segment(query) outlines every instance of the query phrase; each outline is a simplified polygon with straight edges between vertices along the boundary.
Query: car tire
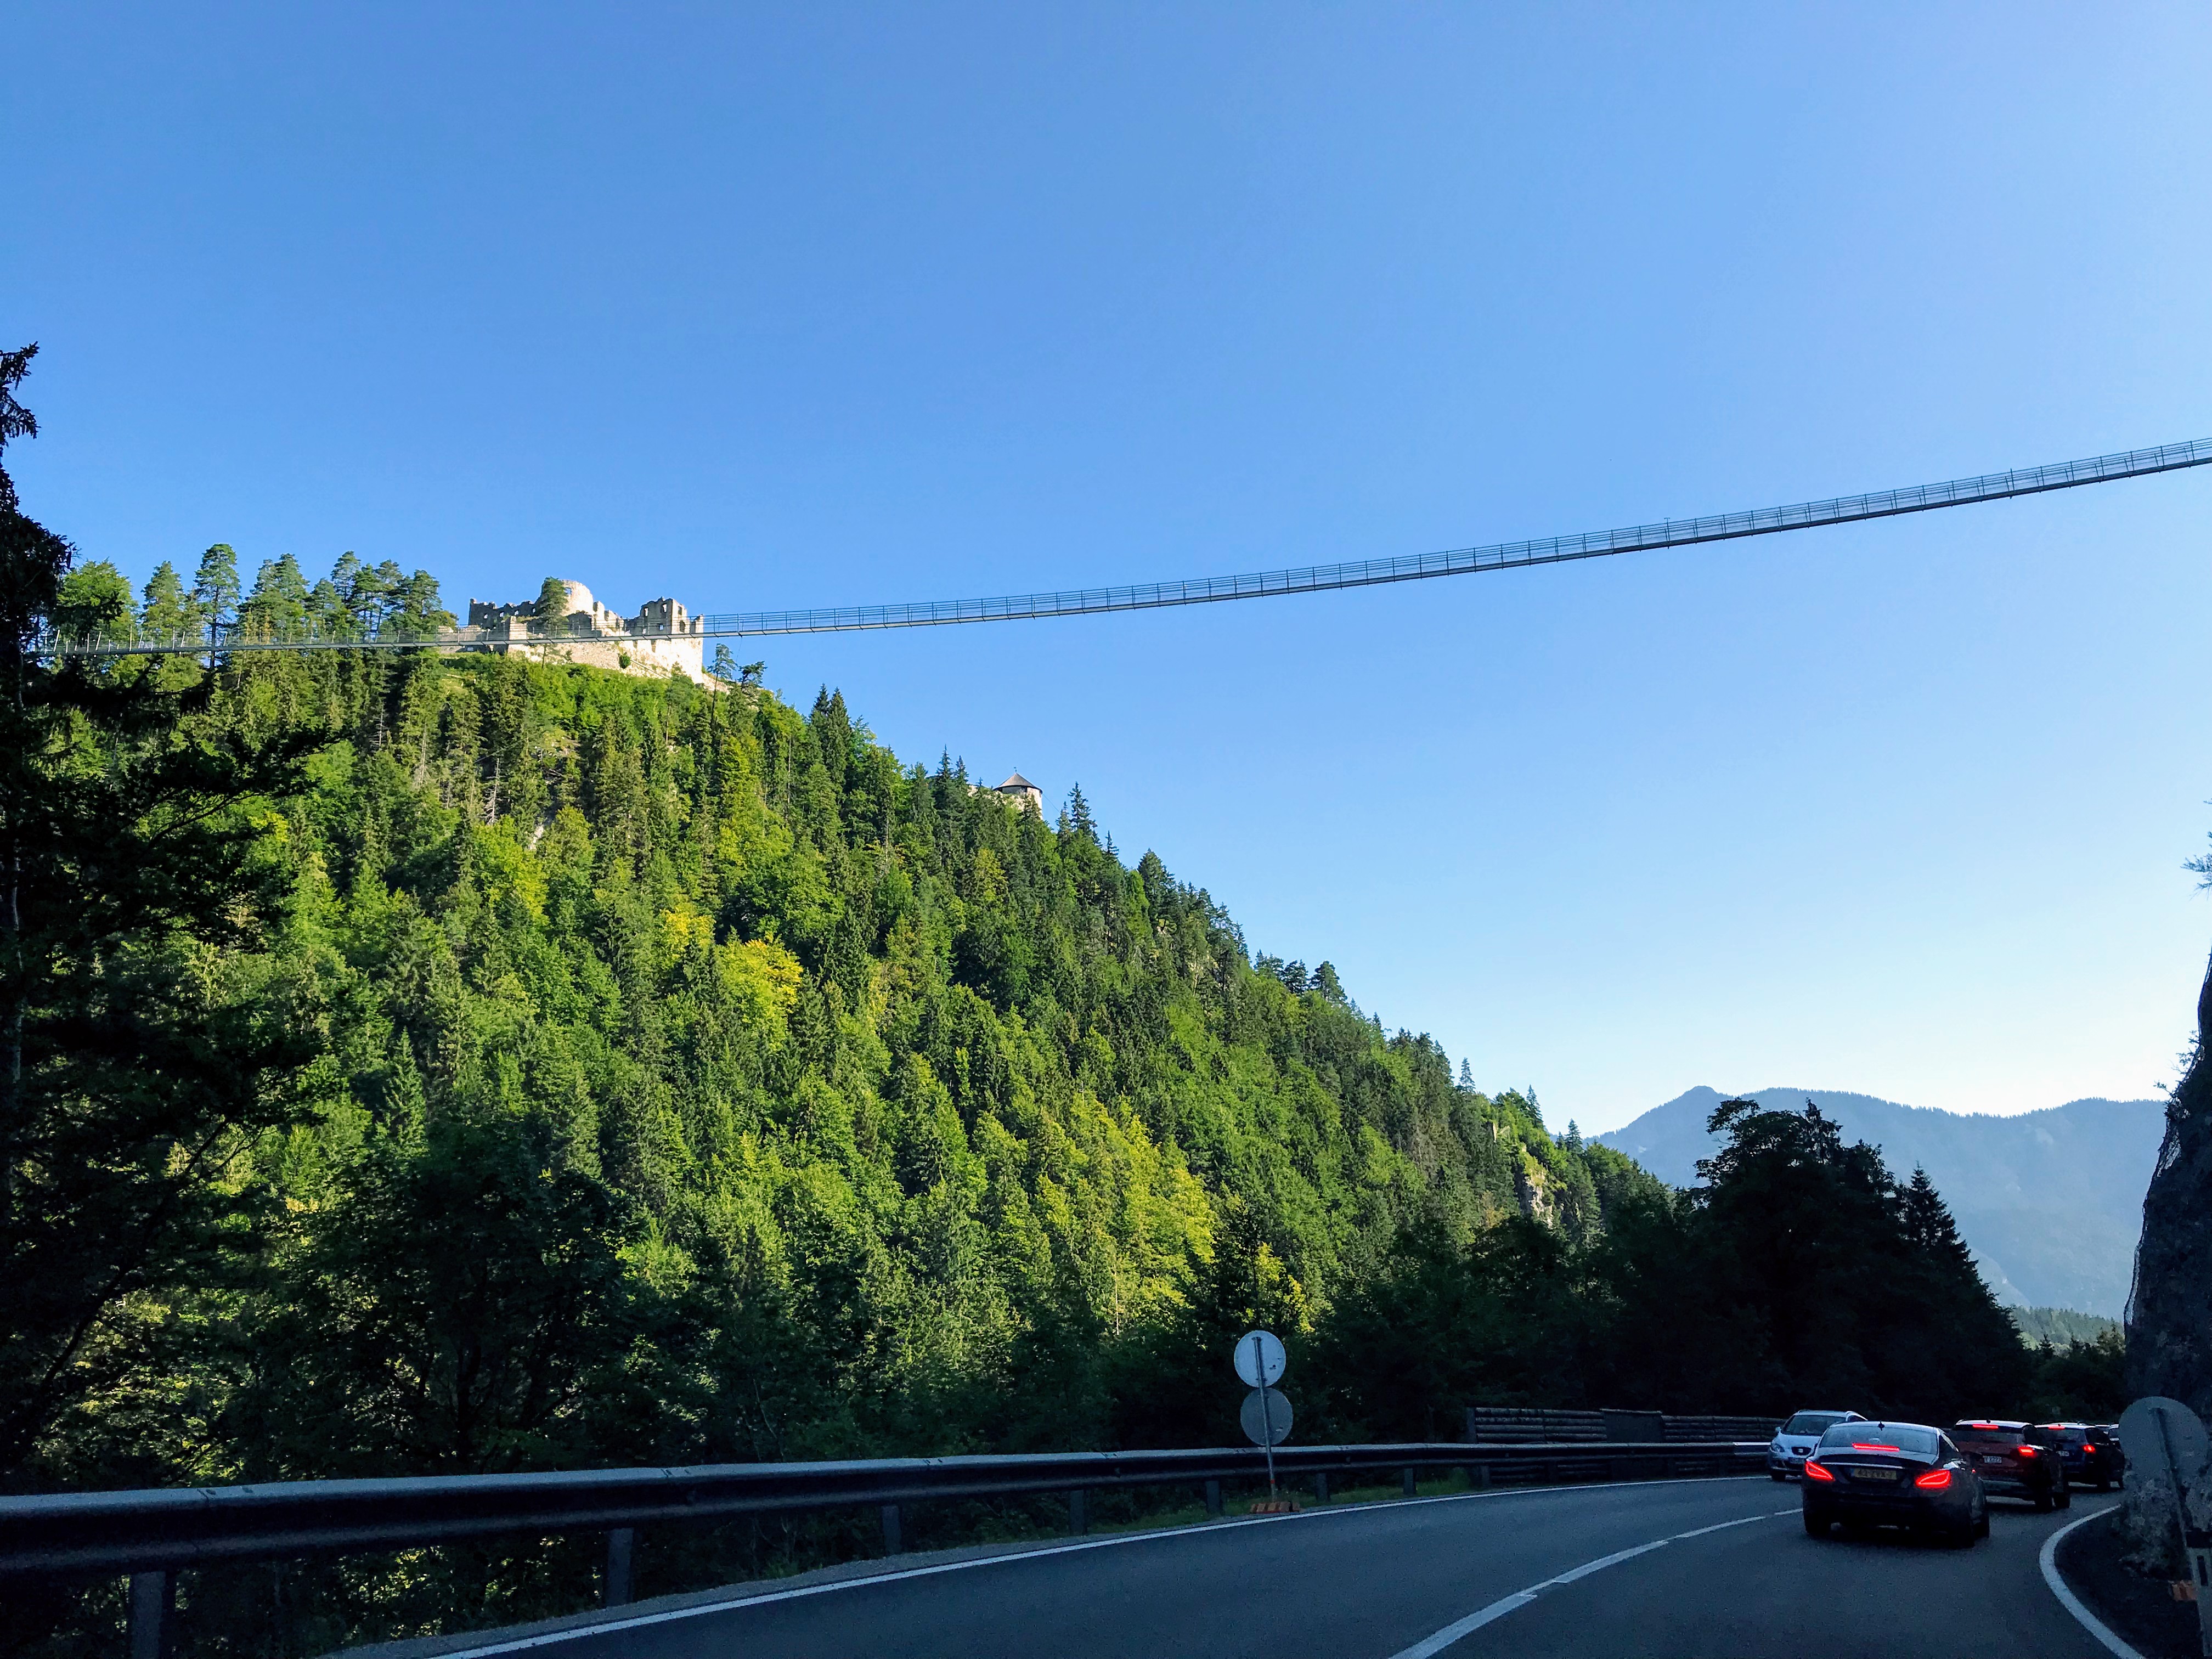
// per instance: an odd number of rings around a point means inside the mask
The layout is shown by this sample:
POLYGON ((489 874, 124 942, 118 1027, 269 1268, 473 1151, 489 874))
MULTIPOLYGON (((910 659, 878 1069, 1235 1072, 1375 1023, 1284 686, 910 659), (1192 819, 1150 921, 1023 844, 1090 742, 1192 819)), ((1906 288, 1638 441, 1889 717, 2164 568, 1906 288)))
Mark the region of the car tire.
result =
POLYGON ((1990 1536, 1990 1526, 1989 1513, 1985 1505, 1974 1524, 1975 1536, 1978 1539, 1985 1539, 1990 1536))
POLYGON ((2051 1491, 2047 1487, 2034 1495, 2032 1499, 2033 1508, 2037 1513, 2050 1513, 2056 1508, 2055 1497, 2051 1491))
POLYGON ((1828 1536, 1832 1522, 1827 1518, 1820 1516, 1808 1508, 1803 1511, 1802 1520, 1805 1531, 1808 1536, 1825 1539, 1828 1536))
POLYGON ((2100 1474, 2094 1484, 2094 1489, 2098 1493, 2106 1493, 2110 1489, 2110 1476, 2100 1474))
POLYGON ((1786 1478, 1784 1473, 1778 1470, 1770 1470, 1770 1474, 1771 1480, 1778 1484, 1784 1482, 1786 1478))
POLYGON ((2070 1510, 2071 1499, 2070 1482, 2062 1482, 2056 1494, 2056 1508, 2061 1510, 2070 1510))

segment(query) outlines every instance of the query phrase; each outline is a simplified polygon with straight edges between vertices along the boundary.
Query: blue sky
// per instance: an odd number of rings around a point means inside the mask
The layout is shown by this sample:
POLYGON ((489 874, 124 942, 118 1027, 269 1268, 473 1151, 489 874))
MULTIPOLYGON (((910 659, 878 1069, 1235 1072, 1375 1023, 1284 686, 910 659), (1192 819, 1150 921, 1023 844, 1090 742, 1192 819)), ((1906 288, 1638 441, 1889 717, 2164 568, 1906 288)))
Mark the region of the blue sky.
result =
MULTIPOLYGON (((666 592, 703 611, 983 594, 1387 555, 1808 498, 2212 434, 2212 233, 2200 162, 2212 140, 2212 16, 2201 5, 1668 7, 143 8, 34 4, 13 11, 0 336, 43 343, 28 393, 46 434, 9 456, 32 511, 135 576, 219 539, 323 569, 343 549, 433 569, 453 605, 572 575, 623 607, 666 592)), ((2174 1073, 2212 924, 2181 865, 2212 826, 2210 470, 1802 536, 1358 592, 1076 622, 761 642, 771 683, 803 704, 827 681, 902 754, 1084 788, 1106 828, 1226 902, 1258 949, 1337 965, 1361 1005, 1596 1131, 1692 1086, 1808 1085, 1990 1112, 2148 1093, 2174 1073)))

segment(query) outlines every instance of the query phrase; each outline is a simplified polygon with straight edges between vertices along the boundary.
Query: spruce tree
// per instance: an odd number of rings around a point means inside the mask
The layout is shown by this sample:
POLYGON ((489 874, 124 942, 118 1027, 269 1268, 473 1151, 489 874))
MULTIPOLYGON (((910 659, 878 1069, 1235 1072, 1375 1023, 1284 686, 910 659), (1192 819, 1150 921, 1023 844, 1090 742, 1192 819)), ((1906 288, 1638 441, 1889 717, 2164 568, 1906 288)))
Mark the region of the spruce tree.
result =
MULTIPOLYGON (((283 880, 251 804, 292 786, 315 737, 295 732, 264 748, 204 718, 214 676, 198 672, 188 687, 34 655, 42 627, 67 604, 75 550, 21 512, 14 482, 0 470, 0 1486, 37 1484, 105 1454, 81 1417, 148 1354, 173 1301, 218 1277, 249 1235, 240 1190, 222 1177, 240 1151, 240 1134, 288 1116, 287 1095, 273 1079, 307 1052, 279 989, 262 989, 242 957, 282 911, 283 880), (55 1427, 76 1415, 72 1451, 58 1450, 55 1427)), ((34 349, 0 355, 0 447, 38 429, 14 395, 34 349)))

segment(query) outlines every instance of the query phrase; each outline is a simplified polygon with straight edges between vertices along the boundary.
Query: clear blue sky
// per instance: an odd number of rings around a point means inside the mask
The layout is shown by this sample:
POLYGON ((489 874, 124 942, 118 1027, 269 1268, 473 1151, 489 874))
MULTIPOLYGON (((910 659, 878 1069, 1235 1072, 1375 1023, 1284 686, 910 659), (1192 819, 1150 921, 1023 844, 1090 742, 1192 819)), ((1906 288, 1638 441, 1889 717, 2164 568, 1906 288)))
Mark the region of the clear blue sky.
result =
MULTIPOLYGON (((2212 434, 2211 13, 2199 5, 1147 7, 19 7, 11 11, 0 335, 44 345, 28 392, 46 434, 10 454, 32 511, 135 576, 219 539, 321 570, 343 549, 433 569, 449 599, 532 597, 544 574, 574 575, 624 608, 665 592, 704 611, 969 595, 1364 557, 1795 500, 2212 434)), ((1973 1111, 2144 1094, 2173 1075, 2212 923, 2180 866, 2211 825, 2212 470, 1965 512, 1547 570, 1149 616, 763 643, 771 683, 803 704, 828 681, 902 755, 1083 788, 1131 857, 1147 847, 1231 907, 1256 948, 1337 965, 1362 1006, 1467 1056, 1486 1086, 1534 1085, 1553 1122, 1607 1128, 1687 1087, 1825 1086, 1973 1111)))

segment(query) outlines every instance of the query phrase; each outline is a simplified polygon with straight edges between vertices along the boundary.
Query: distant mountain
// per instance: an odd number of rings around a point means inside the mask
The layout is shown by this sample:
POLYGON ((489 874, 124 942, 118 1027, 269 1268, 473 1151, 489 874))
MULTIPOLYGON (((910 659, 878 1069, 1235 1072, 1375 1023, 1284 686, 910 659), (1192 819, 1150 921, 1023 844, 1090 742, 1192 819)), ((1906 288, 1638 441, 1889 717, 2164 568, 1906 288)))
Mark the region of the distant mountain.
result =
MULTIPOLYGON (((1750 1096, 1769 1109, 1798 1109, 1808 1098, 1842 1125, 1846 1139, 1875 1143, 1897 1176, 1923 1166, 1947 1200, 1992 1291, 2006 1304, 2075 1310, 2118 1318, 2128 1297, 2143 1200, 2164 1128, 2163 1102, 2088 1099, 2016 1116, 1970 1115, 1895 1103, 1861 1094, 1773 1087, 1750 1096)), ((1680 1187, 1696 1183, 1696 1161, 1711 1155, 1717 1144, 1704 1125, 1726 1096, 1700 1086, 1596 1139, 1631 1156, 1656 1176, 1680 1187)))

